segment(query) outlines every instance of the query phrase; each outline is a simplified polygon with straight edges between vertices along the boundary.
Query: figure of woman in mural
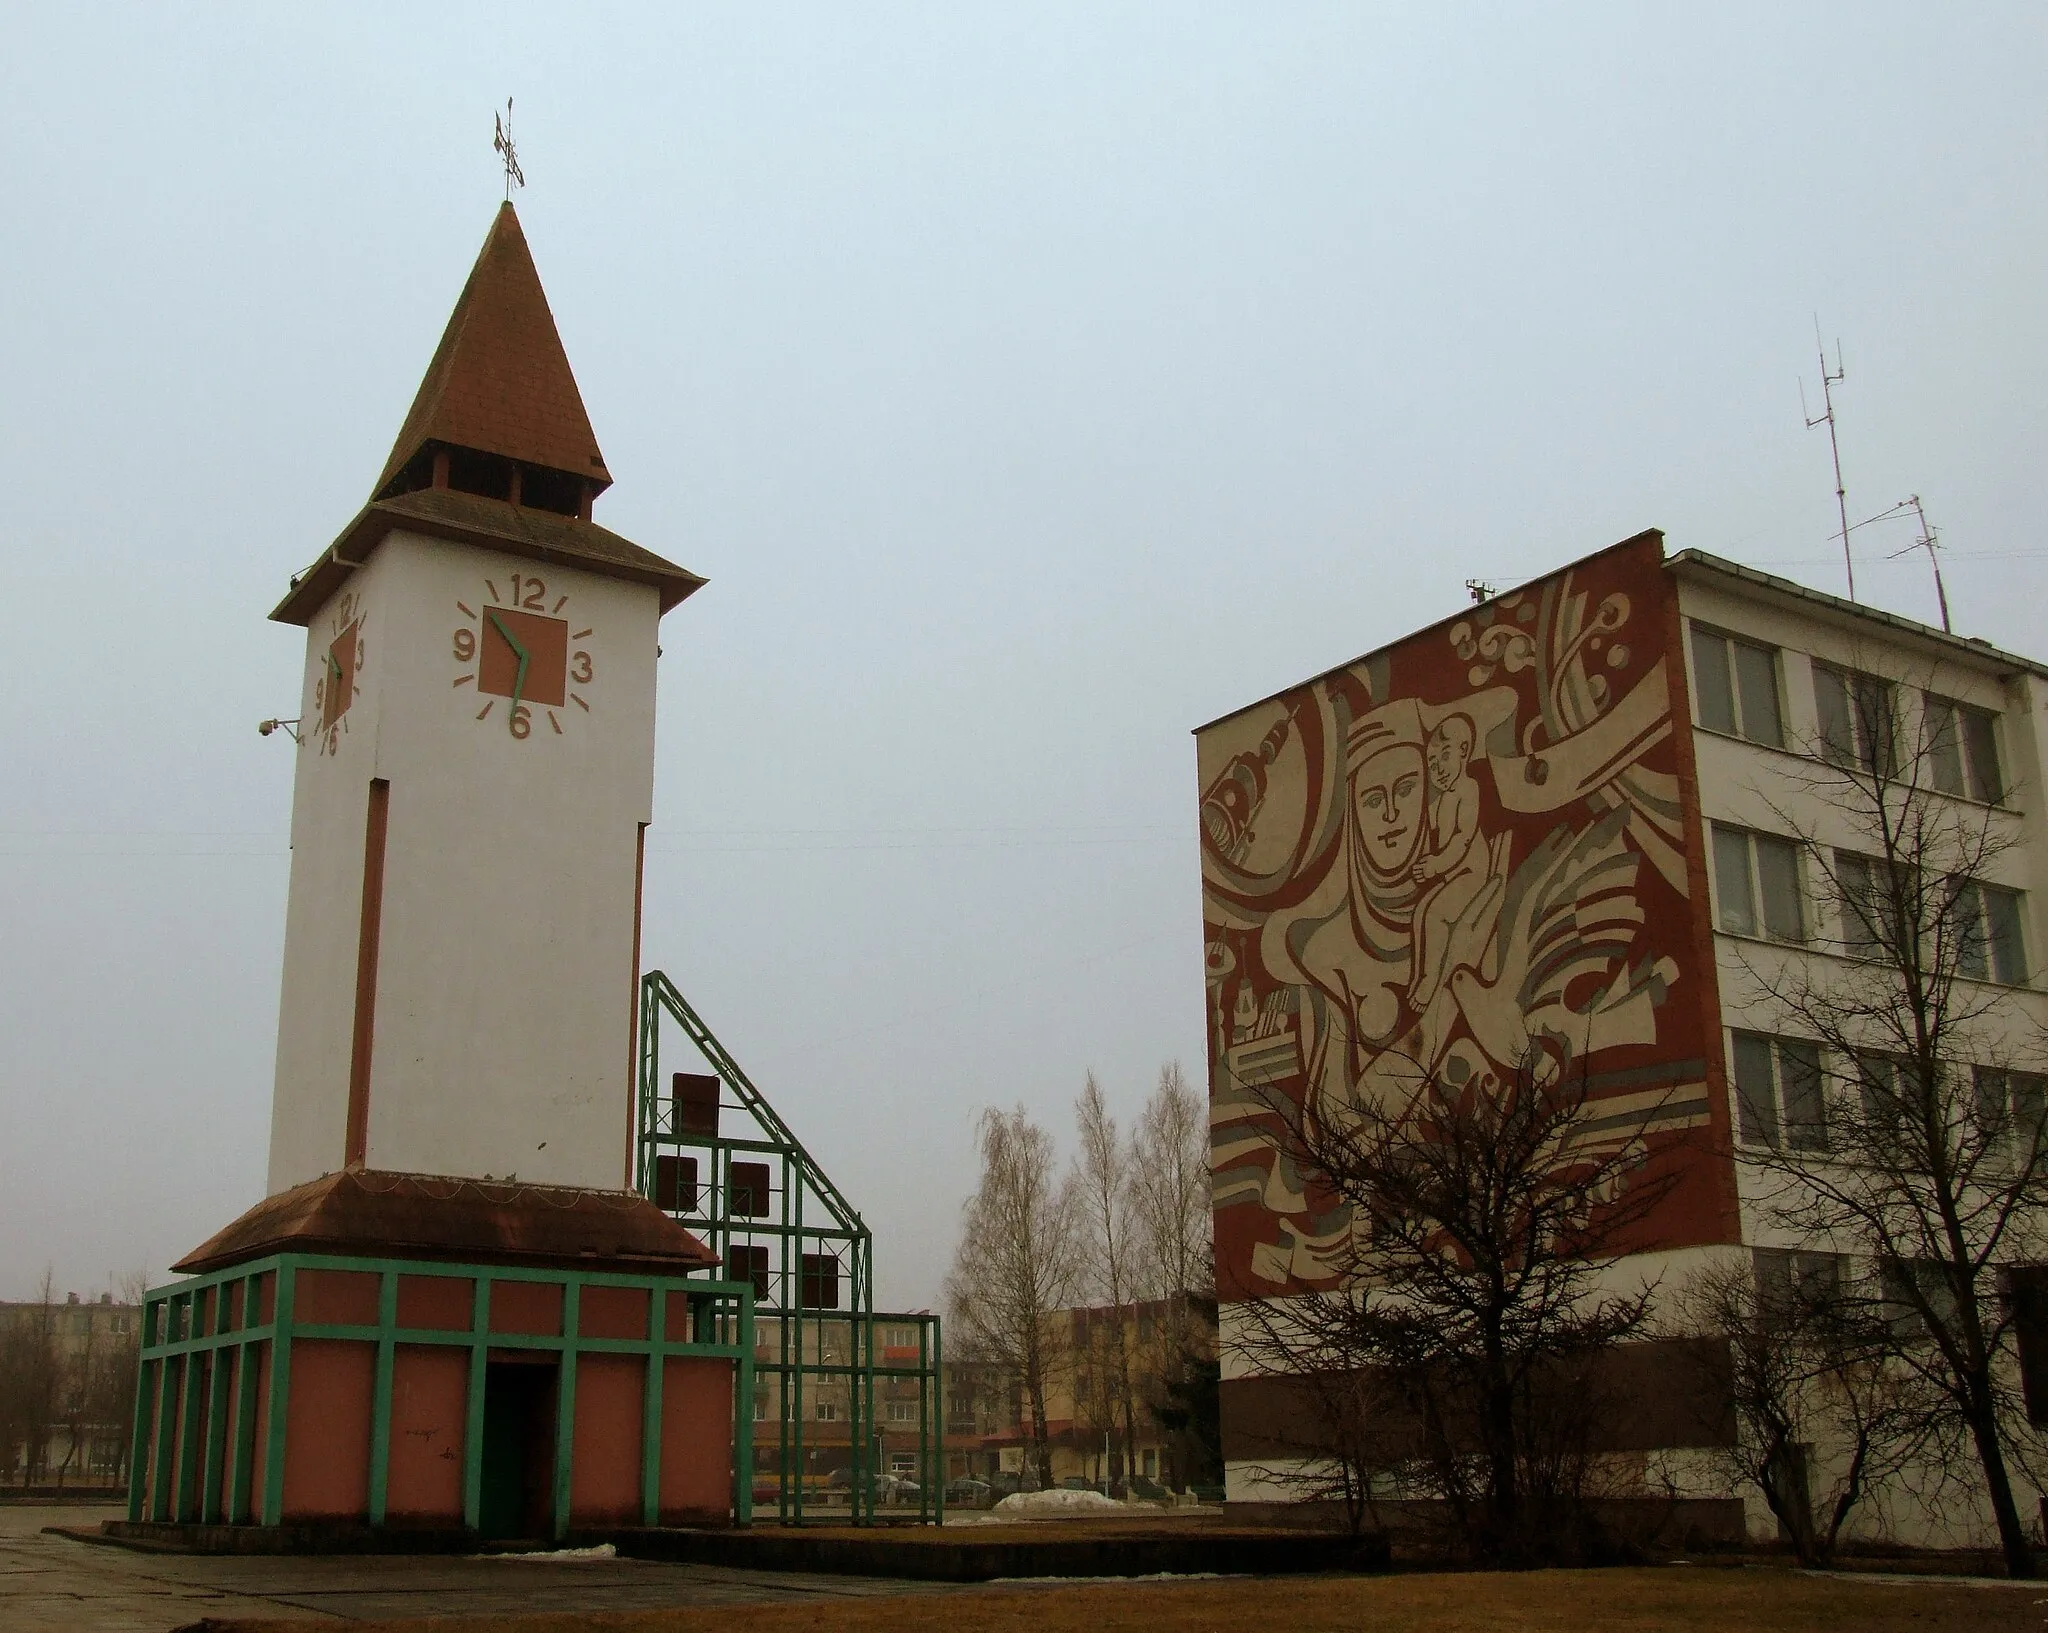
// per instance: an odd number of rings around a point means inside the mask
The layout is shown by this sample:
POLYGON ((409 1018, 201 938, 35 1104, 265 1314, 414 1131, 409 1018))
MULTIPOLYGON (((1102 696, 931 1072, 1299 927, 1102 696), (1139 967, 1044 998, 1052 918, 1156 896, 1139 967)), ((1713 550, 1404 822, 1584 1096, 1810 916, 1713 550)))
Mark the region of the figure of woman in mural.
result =
POLYGON ((1428 804, 1430 849, 1414 864, 1414 879, 1427 888, 1415 911, 1415 977, 1409 996, 1416 1012, 1426 1011, 1444 978, 1452 931, 1486 882, 1489 853, 1480 836, 1478 785, 1468 772, 1475 741, 1472 722, 1463 714, 1451 714, 1440 720, 1429 736, 1426 753, 1431 792, 1428 804))

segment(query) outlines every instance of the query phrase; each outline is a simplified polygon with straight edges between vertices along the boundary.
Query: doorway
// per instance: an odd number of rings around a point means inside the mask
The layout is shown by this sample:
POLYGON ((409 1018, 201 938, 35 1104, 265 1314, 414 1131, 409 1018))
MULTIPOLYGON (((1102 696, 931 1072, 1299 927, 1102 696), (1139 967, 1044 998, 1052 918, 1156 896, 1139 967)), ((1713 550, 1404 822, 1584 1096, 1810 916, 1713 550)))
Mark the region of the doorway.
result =
POLYGON ((479 1526, 481 1537, 494 1540, 545 1539, 553 1536, 553 1475, 558 1366, 551 1357, 533 1362, 490 1360, 486 1367, 479 1526))

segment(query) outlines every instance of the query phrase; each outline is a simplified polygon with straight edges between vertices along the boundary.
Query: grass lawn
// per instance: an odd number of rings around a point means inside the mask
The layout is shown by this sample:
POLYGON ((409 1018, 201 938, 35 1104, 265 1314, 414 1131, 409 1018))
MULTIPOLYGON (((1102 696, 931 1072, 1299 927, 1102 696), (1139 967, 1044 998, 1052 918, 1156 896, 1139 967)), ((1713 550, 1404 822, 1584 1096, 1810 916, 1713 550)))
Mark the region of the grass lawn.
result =
MULTIPOLYGON (((2033 1587, 1906 1586, 1811 1577, 1779 1568, 1677 1568, 1434 1574, 998 1587, 954 1593, 588 1615, 554 1614, 492 1620, 494 1633, 729 1633, 737 1623, 752 1633, 957 1633, 1241 1633, 1251 1627, 1292 1633, 1550 1633, 1668 1633, 1833 1633, 1888 1633, 1945 1628, 1991 1633, 2048 1627, 2048 1583, 2033 1587)), ((475 1620, 427 1618, 374 1625, 407 1633, 475 1633, 475 1620)), ((209 1624, 241 1633, 302 1633, 304 1623, 236 1621, 209 1624)))

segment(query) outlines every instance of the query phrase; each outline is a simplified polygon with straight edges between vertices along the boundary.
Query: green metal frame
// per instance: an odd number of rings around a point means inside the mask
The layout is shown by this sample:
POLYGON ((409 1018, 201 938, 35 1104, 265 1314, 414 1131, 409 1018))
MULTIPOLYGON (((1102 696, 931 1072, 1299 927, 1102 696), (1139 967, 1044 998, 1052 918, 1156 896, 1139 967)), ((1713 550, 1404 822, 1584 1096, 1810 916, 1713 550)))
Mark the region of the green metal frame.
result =
POLYGON ((735 1363, 732 1514, 739 1525, 750 1523, 753 1491, 751 1420, 755 1350, 752 1288, 743 1283, 669 1276, 285 1253, 153 1289, 145 1295, 129 1507, 130 1520, 280 1524, 283 1516, 285 1434, 289 1408, 292 1346, 298 1340, 337 1339, 375 1344, 368 1522, 384 1524, 394 1361, 398 1344, 468 1348, 470 1359, 463 1452, 463 1525, 475 1531, 481 1514, 485 1367, 491 1350, 542 1350, 559 1356, 553 1484, 553 1532, 558 1540, 569 1531, 577 1357, 586 1354, 632 1354, 648 1358, 643 1398, 641 1515, 644 1525, 658 1524, 663 1364, 670 1357, 724 1358, 735 1363), (294 1317, 295 1282, 301 1270, 362 1272, 380 1276, 377 1321, 372 1325, 306 1323, 294 1317), (471 1323, 467 1329, 407 1328, 398 1325, 398 1282, 406 1274, 473 1279, 471 1323), (494 1283, 539 1282, 563 1287, 561 1334, 550 1336, 491 1331, 490 1298, 494 1283), (648 1292, 649 1333, 636 1339, 590 1337, 578 1332, 581 1289, 593 1286, 634 1288, 648 1292), (266 1344, 269 1372, 264 1443, 256 1446, 256 1346, 266 1344), (670 1293, 687 1297, 692 1330, 677 1336, 664 1331, 670 1293), (179 1423, 175 1446, 159 1432, 157 1455, 151 1456, 152 1429, 179 1423), (191 1466, 205 1405, 204 1471, 191 1466), (222 1488, 223 1453, 231 1433, 236 1447, 222 1488), (271 1278, 271 1313, 261 1319, 265 1278, 271 1278))
POLYGON ((937 1523, 943 1519, 944 1456, 939 1423, 942 1338, 939 1318, 928 1313, 877 1313, 873 1307, 872 1238, 868 1226, 663 972, 649 971, 641 982, 635 1183, 641 1192, 665 1206, 654 1185, 659 1156, 692 1154, 699 1160, 695 1205, 668 1211, 706 1241, 735 1280, 734 1247, 768 1247, 765 1287, 756 1286, 756 1372, 774 1423, 775 1511, 782 1523, 909 1520, 937 1523), (745 1127, 739 1134, 685 1130, 676 1100, 663 1094, 659 1046, 664 1019, 678 1026, 721 1083, 720 1109, 745 1127), (917 1391, 917 1505, 884 1514, 884 1424, 876 1421, 877 1381, 885 1397, 917 1391), (844 1384, 850 1463, 845 1507, 811 1473, 807 1462, 821 1450, 805 1407, 825 1399, 820 1386, 844 1384), (847 1309, 816 1309, 805 1306, 804 1260, 830 1255, 845 1274, 847 1309), (764 1215, 731 1211, 733 1161, 763 1162, 771 1171, 770 1207, 764 1215), (917 1342, 881 1355, 876 1333, 888 1327, 916 1327, 917 1342))

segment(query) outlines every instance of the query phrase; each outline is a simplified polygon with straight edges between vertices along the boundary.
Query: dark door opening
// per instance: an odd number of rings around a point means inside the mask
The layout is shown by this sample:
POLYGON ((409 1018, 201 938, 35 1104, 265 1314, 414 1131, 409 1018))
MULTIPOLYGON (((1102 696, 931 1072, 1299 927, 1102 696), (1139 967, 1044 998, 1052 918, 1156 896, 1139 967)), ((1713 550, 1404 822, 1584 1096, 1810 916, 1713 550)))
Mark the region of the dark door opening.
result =
POLYGON ((558 1368, 552 1361, 541 1364, 491 1361, 486 1367, 479 1529, 485 1539, 546 1539, 553 1535, 553 1470, 558 1368))

